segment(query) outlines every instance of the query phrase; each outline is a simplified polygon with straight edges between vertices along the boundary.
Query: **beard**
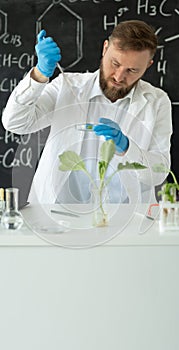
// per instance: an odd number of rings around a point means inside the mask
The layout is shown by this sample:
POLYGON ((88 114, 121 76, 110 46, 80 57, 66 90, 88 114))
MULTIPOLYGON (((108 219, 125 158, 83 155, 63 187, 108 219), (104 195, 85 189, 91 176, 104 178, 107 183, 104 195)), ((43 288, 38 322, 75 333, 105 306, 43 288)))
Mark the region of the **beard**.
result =
MULTIPOLYGON (((100 87, 103 93, 111 102, 115 102, 117 100, 125 97, 130 91, 133 87, 137 83, 139 79, 136 81, 131 85, 130 86, 117 88, 118 87, 108 87, 108 81, 110 81, 114 78, 108 78, 106 79, 104 75, 103 62, 101 59, 100 68, 100 72, 99 79, 100 87)), ((123 83, 125 82, 121 81, 122 84, 125 84, 123 83)))

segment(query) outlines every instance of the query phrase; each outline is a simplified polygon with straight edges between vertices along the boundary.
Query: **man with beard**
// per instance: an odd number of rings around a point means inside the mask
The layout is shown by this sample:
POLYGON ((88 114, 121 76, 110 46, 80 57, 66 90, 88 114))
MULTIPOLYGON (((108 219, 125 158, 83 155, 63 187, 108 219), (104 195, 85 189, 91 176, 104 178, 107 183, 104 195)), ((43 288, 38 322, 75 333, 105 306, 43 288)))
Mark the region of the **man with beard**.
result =
POLYGON ((161 184, 165 179, 167 174, 152 172, 152 165, 161 163, 168 169, 170 165, 170 138, 172 133, 171 110, 171 103, 166 93, 141 79, 145 72, 153 64, 153 58, 157 48, 157 38, 152 27, 142 21, 135 20, 123 21, 115 27, 109 39, 104 41, 100 69, 93 73, 67 73, 61 74, 49 83, 49 79, 53 74, 57 64, 61 57, 60 49, 52 38, 46 37, 46 33, 43 29, 39 34, 36 49, 38 61, 37 66, 33 68, 14 90, 10 97, 3 114, 3 124, 6 129, 18 134, 36 132, 50 125, 50 132, 34 178, 29 198, 31 202, 37 200, 42 203, 53 203, 57 202, 70 203, 88 202, 90 196, 88 180, 82 172, 72 172, 66 176, 58 171, 58 155, 68 149, 75 150, 83 158, 90 173, 97 179, 97 163, 101 141, 100 135, 105 139, 112 139, 116 147, 116 154, 108 171, 108 175, 114 170, 119 162, 138 162, 147 166, 147 170, 139 172, 122 172, 115 175, 110 184, 110 202, 127 202, 132 201, 129 194, 131 188, 139 187, 136 194, 141 202, 153 201, 155 197, 155 186, 161 184), (93 132, 81 131, 75 126, 81 123, 93 123, 93 132))

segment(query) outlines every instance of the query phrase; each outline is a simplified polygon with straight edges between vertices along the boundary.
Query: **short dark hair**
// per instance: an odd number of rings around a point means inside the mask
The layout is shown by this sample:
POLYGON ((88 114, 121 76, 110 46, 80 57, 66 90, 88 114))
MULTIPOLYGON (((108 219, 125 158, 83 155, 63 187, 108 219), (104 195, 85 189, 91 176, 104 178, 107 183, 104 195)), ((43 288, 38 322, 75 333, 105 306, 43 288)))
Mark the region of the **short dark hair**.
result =
POLYGON ((129 21, 124 21, 119 23, 116 27, 114 27, 113 31, 110 37, 109 36, 109 41, 112 41, 111 40, 117 44, 118 48, 122 50, 128 50, 130 49, 136 51, 142 51, 146 49, 148 49, 151 53, 152 58, 156 51, 158 42, 157 37, 155 33, 154 28, 143 21, 137 20, 127 20, 129 21))

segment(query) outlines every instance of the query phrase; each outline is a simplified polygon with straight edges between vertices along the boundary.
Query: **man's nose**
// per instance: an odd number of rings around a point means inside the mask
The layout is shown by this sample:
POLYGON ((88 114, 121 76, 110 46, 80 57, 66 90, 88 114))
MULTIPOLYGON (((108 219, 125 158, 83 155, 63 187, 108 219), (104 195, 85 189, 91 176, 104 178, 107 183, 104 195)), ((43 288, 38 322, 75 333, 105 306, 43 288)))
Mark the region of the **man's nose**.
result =
POLYGON ((115 70, 114 77, 114 78, 116 82, 119 82, 125 79, 126 75, 126 72, 124 68, 120 67, 119 67, 115 70))

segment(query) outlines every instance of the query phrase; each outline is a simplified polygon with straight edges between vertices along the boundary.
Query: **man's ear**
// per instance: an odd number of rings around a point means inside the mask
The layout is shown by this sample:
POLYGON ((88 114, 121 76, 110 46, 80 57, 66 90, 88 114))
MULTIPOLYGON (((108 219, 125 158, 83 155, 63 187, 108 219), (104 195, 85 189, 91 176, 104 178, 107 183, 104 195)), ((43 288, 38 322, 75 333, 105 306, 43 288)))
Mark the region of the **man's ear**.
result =
POLYGON ((154 61, 151 59, 148 64, 147 68, 148 68, 152 65, 154 61))
POLYGON ((109 41, 107 40, 105 40, 103 44, 102 56, 104 56, 106 52, 109 45, 109 41))

